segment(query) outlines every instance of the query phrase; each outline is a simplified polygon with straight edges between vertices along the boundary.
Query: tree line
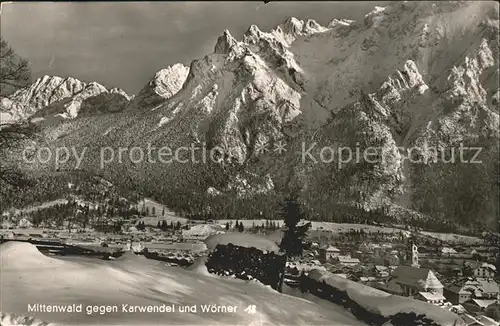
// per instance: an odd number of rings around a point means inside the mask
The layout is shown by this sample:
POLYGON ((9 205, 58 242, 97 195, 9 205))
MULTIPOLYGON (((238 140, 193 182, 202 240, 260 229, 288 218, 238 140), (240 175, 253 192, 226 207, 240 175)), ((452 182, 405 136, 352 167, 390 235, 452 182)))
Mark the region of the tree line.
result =
POLYGON ((42 226, 49 227, 54 226, 58 228, 67 227, 69 231, 76 227, 82 228, 93 227, 96 231, 111 232, 119 232, 123 223, 122 219, 127 219, 137 217, 139 213, 136 208, 123 201, 117 201, 101 202, 91 206, 89 203, 78 203, 73 197, 68 197, 66 203, 55 204, 51 206, 38 208, 31 211, 23 212, 19 217, 28 219, 34 227, 38 227, 42 226))
POLYGON ((157 226, 157 228, 163 231, 173 230, 176 231, 181 230, 182 226, 179 220, 177 223, 173 223, 175 222, 171 220, 169 224, 166 220, 161 220, 163 221, 158 221, 157 226))

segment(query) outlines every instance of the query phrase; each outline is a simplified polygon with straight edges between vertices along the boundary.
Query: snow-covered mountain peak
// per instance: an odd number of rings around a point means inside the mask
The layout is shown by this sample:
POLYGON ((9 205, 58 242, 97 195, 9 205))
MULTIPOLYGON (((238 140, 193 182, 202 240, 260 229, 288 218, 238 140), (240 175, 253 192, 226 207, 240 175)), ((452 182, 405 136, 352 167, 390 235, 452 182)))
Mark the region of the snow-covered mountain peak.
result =
POLYGON ((370 26, 377 27, 381 24, 384 19, 386 15, 386 7, 384 7, 376 6, 371 12, 365 15, 365 25, 370 26))
POLYGON ((190 71, 190 68, 181 63, 177 63, 157 71, 147 84, 133 100, 131 106, 141 108, 153 106, 171 98, 181 90, 187 78, 190 71))
MULTIPOLYGON (((406 180, 413 180, 418 194, 425 194, 419 174, 407 168, 398 148, 420 147, 424 144, 441 144, 444 149, 460 140, 471 140, 498 135, 499 115, 492 107, 498 103, 500 91, 498 84, 498 5, 485 2, 413 2, 377 7, 358 22, 337 17, 325 27, 310 19, 302 20, 292 17, 267 32, 252 24, 240 40, 236 40, 227 29, 217 38, 213 52, 192 61, 189 67, 179 64, 159 70, 132 103, 145 110, 133 114, 116 110, 113 118, 93 116, 108 108, 98 97, 82 102, 82 109, 78 111, 79 100, 75 93, 92 94, 103 90, 96 84, 82 84, 75 80, 45 76, 33 85, 34 93, 44 93, 60 84, 70 94, 65 110, 70 118, 77 112, 80 119, 52 126, 55 140, 68 146, 85 141, 90 144, 115 146, 127 142, 142 145, 167 141, 173 146, 204 142, 209 146, 223 149, 228 168, 221 173, 216 165, 174 164, 166 170, 162 165, 121 166, 117 169, 109 169, 109 174, 119 179, 128 171, 139 185, 154 188, 158 183, 174 185, 180 189, 207 189, 209 184, 224 193, 228 186, 214 179, 231 180, 238 192, 261 182, 247 176, 238 182, 239 163, 259 177, 268 173, 276 191, 293 188, 310 189, 311 194, 348 194, 340 202, 353 202, 350 193, 360 193, 369 207, 377 207, 377 203, 392 199, 406 180), (296 155, 302 144, 318 143, 318 148, 333 145, 354 148, 358 142, 364 146, 382 148, 384 155, 381 164, 347 165, 340 170, 331 165, 300 162, 296 155), (283 142, 288 149, 280 155, 270 149, 283 142), (68 132, 66 126, 83 131, 68 132), (95 107, 84 109, 95 102, 95 107), (268 153, 259 153, 263 147, 268 153)), ((310 205, 320 212, 326 202, 312 197, 310 205)), ((426 172, 426 181, 436 179, 437 173, 426 172)), ((419 205, 419 197, 410 195, 411 204, 419 205)), ((330 212, 322 212, 320 216, 329 218, 330 212)), ((39 100, 51 101, 49 95, 39 100)))
POLYGON ((169 98, 177 93, 181 88, 186 79, 190 68, 180 63, 178 63, 158 71, 148 85, 153 88, 156 94, 160 96, 165 98, 169 98))
POLYGON ((325 32, 329 29, 321 25, 313 19, 308 19, 305 23, 303 29, 303 33, 307 35, 312 34, 325 32))
POLYGON ((446 94, 450 99, 455 98, 467 98, 472 99, 477 102, 488 102, 487 92, 483 87, 481 82, 482 74, 488 68, 494 67, 495 61, 492 50, 490 48, 486 39, 482 39, 476 54, 473 56, 466 56, 462 65, 456 66, 453 67, 447 81, 448 81, 449 89, 446 94))
MULTIPOLYGON (((101 94, 110 92, 104 86, 96 82, 85 82, 72 77, 62 78, 64 77, 44 75, 36 80, 33 84, 26 88, 19 90, 7 98, 2 99, 0 110, 5 114, 1 117, 10 120, 17 120, 30 117, 42 110, 57 103, 65 102, 62 106, 63 112, 55 112, 60 116, 73 118, 77 116, 81 102, 89 98, 97 96, 101 94)), ((131 98, 122 90, 116 89, 113 92, 119 93, 127 99, 131 98)))
POLYGON ((100 84, 96 82, 91 82, 84 86, 82 92, 78 93, 76 97, 80 100, 83 100, 89 97, 95 96, 101 93, 108 92, 106 88, 100 84))
POLYGON ((226 28, 223 33, 217 40, 216 44, 214 48, 214 53, 219 54, 228 54, 233 46, 237 44, 238 43, 228 30, 226 28))
POLYGON ((257 36, 261 34, 262 33, 258 26, 254 24, 252 24, 245 33, 244 36, 244 37, 248 35, 249 36, 257 36))
POLYGON ((338 19, 334 18, 327 26, 328 28, 332 28, 340 25, 341 26, 349 26, 355 22, 354 20, 344 19, 338 19))
POLYGON ((111 94, 118 94, 122 96, 128 100, 130 101, 131 100, 136 96, 134 95, 129 95, 123 90, 119 88, 113 88, 109 90, 110 95, 111 94))
POLYGON ((279 41, 286 46, 290 46, 298 37, 302 36, 306 36, 314 34, 326 32, 329 28, 322 26, 313 19, 301 20, 294 17, 290 17, 283 23, 279 25, 268 34, 273 35, 275 39, 279 41))
POLYGON ((414 61, 410 60, 409 60, 405 63, 403 73, 404 71, 404 75, 409 87, 421 87, 419 91, 421 93, 422 93, 428 88, 424 81, 422 76, 419 71, 414 61))
POLYGON ((294 17, 289 17, 284 23, 282 27, 282 30, 286 33, 296 36, 301 34, 304 28, 304 21, 298 19, 294 17))
MULTIPOLYGON (((254 44, 258 43, 260 39, 265 38, 270 39, 268 38, 273 38, 272 34, 261 31, 258 26, 252 24, 244 34, 243 37, 243 43, 250 44, 254 44)), ((279 31, 275 31, 273 30, 274 33, 280 33, 279 31)))

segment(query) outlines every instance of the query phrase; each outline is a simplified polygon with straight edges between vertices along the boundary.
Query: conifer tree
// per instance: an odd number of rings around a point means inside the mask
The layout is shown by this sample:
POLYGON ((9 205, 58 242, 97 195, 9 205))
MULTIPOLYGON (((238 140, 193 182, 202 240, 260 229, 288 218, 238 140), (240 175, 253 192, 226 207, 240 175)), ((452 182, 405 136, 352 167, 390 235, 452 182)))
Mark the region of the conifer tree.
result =
MULTIPOLYGON (((310 222, 299 226, 298 223, 304 218, 304 214, 300 206, 297 195, 291 195, 285 199, 281 211, 281 215, 284 220, 285 226, 286 226, 282 240, 280 244, 280 250, 285 254, 287 258, 294 257, 302 255, 303 249, 304 249, 303 244, 307 232, 311 226, 310 222)), ((279 286, 279 290, 281 293, 284 276, 282 273, 279 286)))

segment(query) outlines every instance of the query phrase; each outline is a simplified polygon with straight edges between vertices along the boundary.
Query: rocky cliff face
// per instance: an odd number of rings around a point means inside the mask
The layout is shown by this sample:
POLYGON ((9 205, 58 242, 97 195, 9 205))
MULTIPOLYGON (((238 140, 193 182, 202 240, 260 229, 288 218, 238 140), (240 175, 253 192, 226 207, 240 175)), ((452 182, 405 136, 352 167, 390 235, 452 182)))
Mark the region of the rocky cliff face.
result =
MULTIPOLYGON (((461 221, 481 203, 480 199, 452 214, 444 213, 459 198, 467 198, 468 194, 457 188, 446 198, 428 207, 418 197, 429 190, 438 199, 439 189, 455 180, 465 180, 466 174, 478 173, 478 185, 489 184, 488 178, 496 175, 495 165, 468 167, 453 165, 429 165, 430 147, 439 146, 447 151, 461 144, 490 144, 485 153, 489 157, 498 151, 498 4, 494 2, 398 2, 384 8, 378 6, 360 22, 335 18, 325 27, 313 20, 289 19, 267 33, 252 25, 239 42, 226 30, 217 40, 212 53, 193 61, 189 67, 178 64, 159 71, 125 110, 100 110, 104 115, 84 115, 45 130, 45 135, 54 144, 74 145, 84 143, 97 152, 101 146, 168 146, 173 149, 183 146, 205 146, 208 150, 218 148, 217 164, 201 164, 190 161, 162 164, 147 162, 110 163, 105 172, 118 180, 125 175, 153 191, 164 192, 170 189, 195 189, 207 194, 207 190, 244 189, 245 194, 251 193, 252 182, 241 176, 242 168, 255 177, 255 191, 285 191, 296 188, 310 194, 319 209, 323 203, 318 198, 361 204, 370 209, 394 201, 429 214, 449 218, 459 214, 461 221), (377 147, 379 158, 370 163, 363 158, 337 164, 340 159, 319 159, 327 153, 338 153, 341 148, 350 148, 353 153, 377 147), (409 163, 408 157, 425 157, 424 164, 409 163), (314 144, 311 157, 301 155, 314 144), (437 181, 431 190, 430 183, 419 179, 437 181)), ((34 109, 10 109, 24 116, 53 103, 53 96, 73 99, 65 114, 75 118, 71 104, 87 94, 106 93, 105 89, 93 84, 46 80, 37 82, 21 98, 34 109)), ((489 209, 480 213, 485 220, 490 219, 498 208, 487 198, 489 209)), ((496 190, 490 186, 486 189, 493 199, 496 190)), ((99 169, 93 161, 85 166, 89 169, 99 169)))

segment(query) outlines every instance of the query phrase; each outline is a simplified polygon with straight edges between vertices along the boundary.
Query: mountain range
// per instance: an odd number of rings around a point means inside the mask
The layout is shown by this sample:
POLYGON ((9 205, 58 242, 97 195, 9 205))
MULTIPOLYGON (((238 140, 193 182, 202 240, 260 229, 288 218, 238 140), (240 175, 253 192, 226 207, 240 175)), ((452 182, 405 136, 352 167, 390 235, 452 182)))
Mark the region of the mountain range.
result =
MULTIPOLYGON (((409 2, 404 1, 376 8, 360 22, 335 17, 326 27, 311 19, 290 18, 267 33, 251 25, 241 40, 236 40, 227 29, 215 42, 213 53, 192 61, 190 65, 176 64, 158 71, 135 97, 115 88, 109 90, 95 82, 83 82, 71 77, 45 76, 1 102, 2 120, 30 120, 40 126, 44 146, 86 149, 85 158, 78 169, 100 174, 110 180, 143 189, 158 198, 171 198, 181 191, 210 196, 234 193, 238 196, 250 196, 255 193, 286 193, 297 190, 318 219, 332 219, 332 203, 357 204, 370 211, 388 205, 427 216, 465 224, 477 221, 498 229, 498 147, 499 133, 498 2, 409 2), (102 168, 102 149, 141 148, 145 151, 149 147, 157 148, 164 146, 174 149, 184 146, 217 150, 216 162, 159 162, 137 161, 127 155, 121 162, 115 157, 102 168), (481 164, 433 161, 437 148, 448 156, 464 146, 470 150, 464 154, 468 161, 481 160, 481 164), (350 160, 333 154, 363 153, 370 148, 377 148, 376 160, 350 160)), ((76 160, 72 157, 63 165, 17 162, 26 171, 75 170, 76 160)))

